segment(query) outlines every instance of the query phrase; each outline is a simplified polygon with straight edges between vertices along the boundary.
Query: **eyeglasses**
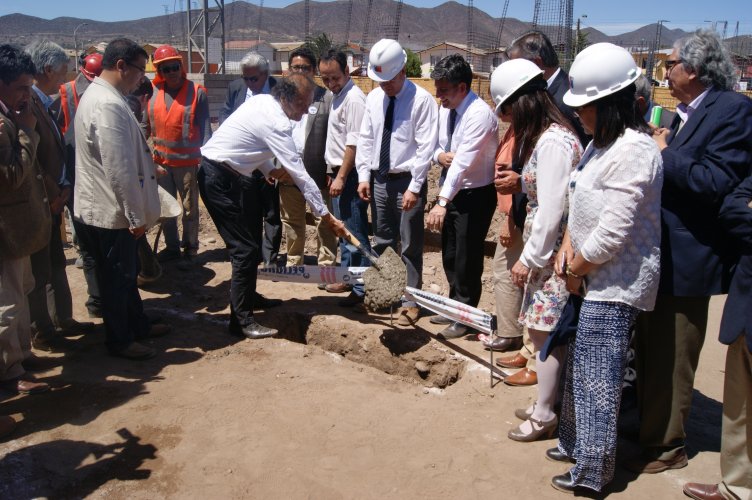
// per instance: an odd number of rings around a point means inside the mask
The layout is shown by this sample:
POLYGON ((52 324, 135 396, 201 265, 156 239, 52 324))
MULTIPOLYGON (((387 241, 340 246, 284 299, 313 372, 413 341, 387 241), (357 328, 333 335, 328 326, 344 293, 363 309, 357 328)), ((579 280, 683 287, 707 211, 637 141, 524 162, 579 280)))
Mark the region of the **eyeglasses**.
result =
POLYGON ((670 71, 675 65, 680 64, 683 62, 681 59, 673 60, 667 60, 669 59, 665 60, 665 66, 667 71, 670 71))
POLYGON ((289 67, 291 68, 290 69, 294 71, 304 72, 308 72, 312 71, 313 67, 310 65, 293 65, 289 67))
POLYGON ((138 70, 142 73, 144 73, 146 72, 146 68, 127 61, 125 61, 126 64, 138 70))
POLYGON ((181 67, 180 63, 174 63, 176 64, 167 65, 163 65, 159 67, 159 69, 160 73, 165 74, 166 74, 179 71, 181 67))
POLYGON ((245 82, 254 83, 258 82, 260 78, 257 76, 254 76, 250 77, 243 77, 243 79, 245 82))

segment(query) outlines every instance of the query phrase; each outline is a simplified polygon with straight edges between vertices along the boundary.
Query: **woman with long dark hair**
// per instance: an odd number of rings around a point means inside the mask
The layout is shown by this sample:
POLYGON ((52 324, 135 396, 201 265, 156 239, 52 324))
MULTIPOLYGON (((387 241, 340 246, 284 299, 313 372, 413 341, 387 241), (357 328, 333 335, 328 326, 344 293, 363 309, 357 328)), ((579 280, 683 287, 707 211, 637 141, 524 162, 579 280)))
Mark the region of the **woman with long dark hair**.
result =
POLYGON ((652 310, 656 298, 659 276, 662 167, 660 151, 651 137, 651 130, 636 106, 634 81, 641 75, 630 54, 622 48, 606 43, 592 46, 577 55, 570 72, 573 85, 564 98, 565 103, 575 108, 585 130, 594 137, 582 160, 571 176, 569 191, 569 225, 556 264, 557 273, 565 279, 568 292, 583 295, 577 332, 569 354, 559 433, 559 446, 546 451, 548 459, 576 464, 567 472, 552 479, 553 487, 570 493, 583 487, 599 491, 612 480, 615 466, 616 428, 631 329, 639 311, 652 310))
MULTIPOLYGON (((520 323, 527 328, 532 342, 540 351, 557 322, 568 297, 563 279, 554 273, 554 258, 561 244, 567 220, 567 189, 570 173, 581 158, 582 148, 571 125, 559 110, 547 92, 543 72, 532 62, 522 59, 506 61, 494 71, 491 81, 491 93, 495 101, 497 114, 510 116, 515 138, 513 165, 521 169, 522 186, 528 197, 523 233, 524 247, 520 257, 511 270, 512 281, 525 290, 519 318, 520 323)), ((516 414, 526 421, 508 433, 509 438, 518 441, 531 441, 552 436, 556 429, 558 419, 554 412, 561 362, 565 355, 564 348, 557 348, 544 361, 537 359, 538 400, 531 408, 519 410, 516 414)))

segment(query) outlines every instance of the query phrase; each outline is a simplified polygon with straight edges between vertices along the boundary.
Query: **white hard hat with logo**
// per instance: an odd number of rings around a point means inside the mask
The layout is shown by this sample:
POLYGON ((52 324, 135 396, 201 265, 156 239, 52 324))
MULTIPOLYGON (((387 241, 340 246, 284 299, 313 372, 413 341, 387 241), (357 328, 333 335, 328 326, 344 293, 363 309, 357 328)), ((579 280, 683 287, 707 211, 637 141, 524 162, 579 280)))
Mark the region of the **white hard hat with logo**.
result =
POLYGON ((491 76, 490 87, 490 92, 493 100, 496 105, 496 112, 498 113, 501 106, 507 100, 518 90, 535 78, 543 74, 543 70, 532 62, 525 59, 513 59, 503 63, 494 70, 491 76))
POLYGON ((588 47, 578 54, 573 63, 569 72, 570 80, 570 88, 565 94, 563 98, 564 103, 571 107, 579 107, 614 93, 626 87, 637 80, 641 73, 632 56, 626 49, 609 43, 599 43, 588 47))
POLYGON ((367 71, 368 76, 373 80, 379 82, 386 82, 391 80, 400 73, 407 61, 407 56, 405 52, 397 41, 389 39, 382 39, 373 46, 369 54, 369 61, 367 71))

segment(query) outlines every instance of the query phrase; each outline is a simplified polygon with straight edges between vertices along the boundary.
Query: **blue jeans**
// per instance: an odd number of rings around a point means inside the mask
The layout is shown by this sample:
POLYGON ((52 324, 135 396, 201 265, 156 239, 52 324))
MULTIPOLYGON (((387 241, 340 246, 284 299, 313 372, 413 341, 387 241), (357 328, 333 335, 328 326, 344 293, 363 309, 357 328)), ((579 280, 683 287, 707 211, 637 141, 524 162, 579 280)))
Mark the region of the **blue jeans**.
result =
POLYGON ((149 322, 143 311, 143 307, 137 286, 137 277, 139 270, 137 246, 138 242, 127 229, 106 229, 79 223, 77 228, 79 237, 93 257, 96 264, 96 273, 101 295, 103 320, 106 332, 106 346, 111 353, 115 354, 125 349, 134 341, 147 335, 150 328, 149 322))
MULTIPOLYGON (((354 167, 349 173, 340 196, 332 198, 332 205, 334 216, 342 221, 350 232, 367 248, 371 248, 368 236, 368 204, 357 195, 358 176, 354 167)), ((340 239, 341 267, 368 267, 371 262, 357 250, 351 251, 344 239, 340 239)), ((361 297, 365 295, 364 284, 354 284, 352 292, 361 297)))

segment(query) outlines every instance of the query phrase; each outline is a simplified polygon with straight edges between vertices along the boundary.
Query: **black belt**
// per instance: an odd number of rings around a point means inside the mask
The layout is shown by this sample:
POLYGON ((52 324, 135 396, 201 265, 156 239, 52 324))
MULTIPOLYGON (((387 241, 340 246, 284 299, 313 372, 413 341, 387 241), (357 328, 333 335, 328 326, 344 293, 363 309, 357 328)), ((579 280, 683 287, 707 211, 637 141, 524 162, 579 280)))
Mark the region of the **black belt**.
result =
POLYGON ((235 178, 238 178, 242 175, 227 164, 223 162, 218 162, 207 158, 202 156, 203 161, 229 174, 235 178))
POLYGON ((388 173, 385 177, 377 172, 375 175, 376 179, 382 182, 389 180, 395 180, 409 177, 413 177, 412 176, 411 172, 388 173))

